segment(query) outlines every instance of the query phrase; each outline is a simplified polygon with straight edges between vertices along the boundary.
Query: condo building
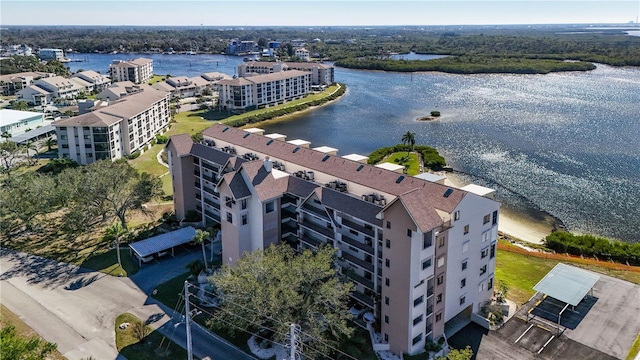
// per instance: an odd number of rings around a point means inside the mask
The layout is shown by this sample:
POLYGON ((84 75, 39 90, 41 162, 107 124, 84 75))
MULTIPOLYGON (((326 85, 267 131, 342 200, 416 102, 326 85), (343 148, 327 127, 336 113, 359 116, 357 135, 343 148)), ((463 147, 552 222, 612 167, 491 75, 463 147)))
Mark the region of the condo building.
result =
POLYGON ((138 58, 137 59, 124 61, 125 60, 113 60, 109 67, 110 78, 115 82, 122 81, 130 81, 137 84, 149 82, 153 75, 153 59, 138 58))
POLYGON ((449 324, 472 319, 493 293, 497 233, 500 203, 474 193, 389 170, 384 166, 366 165, 366 157, 355 154, 337 156, 338 150, 325 146, 311 148, 309 142, 300 139, 289 141, 281 134, 266 134, 260 129, 243 130, 222 125, 215 125, 203 131, 203 143, 193 143, 189 134, 172 136, 166 147, 173 186, 175 212, 178 218, 184 218, 186 211, 198 211, 204 224, 217 223, 221 224, 223 264, 234 265, 244 253, 266 248, 271 244, 285 242, 299 250, 327 245, 338 249, 335 264, 342 276, 356 284, 351 300, 360 304, 374 314, 375 320, 369 328, 379 333, 380 343, 374 344, 378 350, 415 354, 422 352, 426 341, 440 338, 449 324))
POLYGON ((311 79, 312 85, 330 85, 334 83, 334 66, 320 63, 304 62, 263 62, 256 61, 252 62, 244 63, 238 65, 238 77, 245 77, 251 74, 267 74, 281 72, 291 70, 296 70, 308 72, 311 74, 311 79))
POLYGON ((105 105, 102 101, 90 112, 81 115, 59 120, 54 122, 59 150, 59 156, 63 158, 69 158, 83 165, 102 159, 116 160, 140 150, 166 128, 170 122, 169 99, 169 93, 156 90, 147 85, 140 85, 137 92, 123 96, 118 100, 105 105))

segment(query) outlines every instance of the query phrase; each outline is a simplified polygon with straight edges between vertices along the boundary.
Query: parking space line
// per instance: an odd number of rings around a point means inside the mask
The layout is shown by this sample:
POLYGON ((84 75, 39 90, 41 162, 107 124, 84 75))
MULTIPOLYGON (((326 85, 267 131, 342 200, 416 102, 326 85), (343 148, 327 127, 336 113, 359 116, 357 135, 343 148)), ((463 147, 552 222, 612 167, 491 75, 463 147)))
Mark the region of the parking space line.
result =
POLYGON ((554 339, 555 335, 552 335, 549 339, 542 347, 537 353, 540 354, 550 342, 554 339))
POLYGON ((518 338, 514 343, 518 343, 519 340, 521 340, 521 338, 525 336, 525 335, 534 325, 535 324, 531 324, 518 338))

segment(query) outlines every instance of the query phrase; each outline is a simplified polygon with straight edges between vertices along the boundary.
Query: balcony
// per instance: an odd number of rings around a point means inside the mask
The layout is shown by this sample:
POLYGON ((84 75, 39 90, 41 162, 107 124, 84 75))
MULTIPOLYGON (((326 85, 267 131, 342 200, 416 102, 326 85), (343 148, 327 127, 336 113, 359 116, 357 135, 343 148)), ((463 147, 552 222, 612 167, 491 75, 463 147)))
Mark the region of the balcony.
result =
POLYGON ((300 224, 305 227, 315 232, 332 239, 334 238, 334 234, 333 230, 316 224, 309 221, 305 219, 300 224))
POLYGON ((281 227, 281 233, 284 234, 290 233, 295 234, 297 234, 297 229, 298 231, 297 224, 295 221, 288 220, 290 221, 286 221, 281 227))
POLYGON ((214 198, 218 198, 218 194, 214 192, 214 190, 207 186, 203 187, 203 190, 214 197, 214 198))
POLYGON ((316 208, 312 206, 304 204, 301 208, 304 211, 322 219, 322 220, 329 221, 328 215, 327 214, 324 210, 316 208))
POLYGON ((290 207, 286 207, 288 208, 283 208, 281 212, 281 217, 284 222, 285 220, 289 218, 294 220, 297 219, 297 212, 290 210, 290 207))
POLYGON ((289 234, 289 235, 283 237, 282 240, 292 245, 297 245, 299 242, 298 238, 294 235, 289 234))
POLYGON ((433 295, 434 291, 434 287, 432 286, 428 288, 427 291, 427 297, 429 297, 433 295))
POLYGON ((431 315, 433 312, 433 305, 428 305, 426 311, 427 309, 426 315, 427 317, 431 315))
POLYGON ((292 205, 296 206, 297 204, 297 198, 288 194, 285 194, 282 198, 281 200, 282 206, 283 207, 290 205, 292 205))
POLYGON ((372 255, 373 255, 374 252, 373 247, 364 244, 344 234, 342 234, 341 238, 343 242, 344 242, 350 245, 368 253, 372 255))
POLYGON ((342 225, 344 225, 352 229, 370 236, 373 237, 374 235, 374 230, 363 226, 351 221, 344 218, 342 218, 342 225))
POLYGON ((202 167, 203 167, 210 170, 215 173, 217 173, 220 171, 217 168, 211 165, 210 165, 203 161, 202 163, 202 167))
POLYGON ((361 293, 356 291, 351 292, 351 297, 355 298, 358 301, 372 308, 373 308, 374 304, 374 300, 372 298, 361 293))
POLYGON ((300 240, 314 247, 318 247, 324 244, 324 242, 314 238, 306 234, 301 235, 303 236, 298 237, 299 239, 300 240))
POLYGON ((205 215, 210 218, 214 220, 219 223, 220 223, 220 216, 213 213, 207 210, 205 210, 205 215))
POLYGON ((205 198, 204 197, 204 202, 209 205, 217 209, 218 210, 220 210, 220 204, 213 201, 209 199, 205 198))
POLYGON ((343 251, 342 253, 342 257, 346 260, 368 271, 373 273, 374 269, 374 268, 373 264, 371 264, 352 255, 347 252, 343 251))
POLYGON ((210 176, 202 174, 202 179, 206 180, 215 184, 219 181, 219 178, 216 176, 210 176))
POLYGON ((344 270, 344 275, 350 279, 364 286, 369 289, 373 290, 374 286, 373 281, 367 279, 355 273, 354 271, 350 270, 346 270, 345 272, 344 270))

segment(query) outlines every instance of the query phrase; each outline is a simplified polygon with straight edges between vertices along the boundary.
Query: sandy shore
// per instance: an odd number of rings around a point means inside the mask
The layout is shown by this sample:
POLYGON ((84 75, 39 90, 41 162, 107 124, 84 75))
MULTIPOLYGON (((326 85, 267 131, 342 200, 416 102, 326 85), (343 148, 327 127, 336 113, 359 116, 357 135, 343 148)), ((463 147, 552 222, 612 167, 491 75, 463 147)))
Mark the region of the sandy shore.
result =
MULTIPOLYGON (((508 210, 503 207, 500 212, 500 216, 498 230, 506 235, 528 242, 536 244, 541 244, 543 239, 550 234, 553 228, 553 218, 549 217, 542 221, 530 218, 531 217, 508 210)), ((463 182, 450 173, 441 173, 446 176, 445 185, 459 188, 468 184, 463 182)))

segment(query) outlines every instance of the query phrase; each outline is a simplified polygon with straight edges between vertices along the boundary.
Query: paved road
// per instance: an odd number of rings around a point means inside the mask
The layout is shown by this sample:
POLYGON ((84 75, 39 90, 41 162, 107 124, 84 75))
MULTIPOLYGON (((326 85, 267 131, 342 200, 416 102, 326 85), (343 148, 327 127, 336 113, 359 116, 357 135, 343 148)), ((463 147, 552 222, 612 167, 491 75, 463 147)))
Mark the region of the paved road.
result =
MULTIPOLYGON (((147 296, 157 285, 184 272, 185 264, 199 257, 201 253, 196 251, 144 267, 133 278, 119 278, 26 254, 0 249, 0 298, 1 302, 47 340, 58 344, 58 350, 66 357, 71 360, 92 356, 97 359, 124 359, 115 348, 114 322, 117 315, 128 311, 142 319, 158 319, 151 325, 165 335, 185 347, 184 325, 175 327, 170 317, 173 311, 147 296)), ((209 356, 213 359, 253 359, 223 340, 198 327, 193 327, 194 353, 198 358, 209 356)))

